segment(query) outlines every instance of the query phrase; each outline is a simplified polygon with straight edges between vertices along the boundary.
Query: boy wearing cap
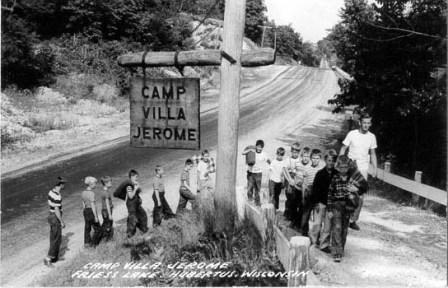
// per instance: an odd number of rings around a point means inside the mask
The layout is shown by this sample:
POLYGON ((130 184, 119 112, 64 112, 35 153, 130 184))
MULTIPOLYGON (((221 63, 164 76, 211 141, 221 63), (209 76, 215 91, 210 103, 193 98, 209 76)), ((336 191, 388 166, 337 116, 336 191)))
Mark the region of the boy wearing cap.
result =
POLYGON ((154 190, 152 197, 154 202, 153 219, 153 226, 157 226, 161 224, 162 216, 166 219, 170 218, 175 216, 170 207, 165 197, 165 187, 163 178, 163 174, 164 170, 160 165, 157 165, 155 169, 156 174, 154 178, 153 186, 154 190))
POLYGON ((84 237, 84 245, 86 248, 91 247, 98 245, 101 239, 101 229, 98 217, 95 200, 95 195, 93 190, 96 186, 97 182, 96 178, 89 176, 85 178, 84 182, 87 187, 81 194, 84 211, 83 209, 83 214, 85 222, 84 237), (91 235, 91 231, 93 228, 93 238, 91 235))
POLYGON ((62 177, 58 177, 58 181, 54 188, 49 191, 48 195, 49 213, 48 220, 50 227, 50 245, 47 257, 44 258, 44 264, 50 267, 52 262, 56 262, 58 260, 60 247, 61 243, 62 233, 62 229, 65 228, 65 224, 62 218, 62 202, 61 191, 64 189, 66 181, 62 177))
POLYGON ((101 182, 103 186, 103 191, 102 189, 101 194, 102 209, 101 211, 103 219, 102 228, 104 235, 105 239, 108 240, 112 239, 113 235, 113 223, 112 212, 113 206, 112 199, 112 195, 110 191, 110 187, 112 186, 112 181, 110 176, 106 176, 101 178, 101 182))

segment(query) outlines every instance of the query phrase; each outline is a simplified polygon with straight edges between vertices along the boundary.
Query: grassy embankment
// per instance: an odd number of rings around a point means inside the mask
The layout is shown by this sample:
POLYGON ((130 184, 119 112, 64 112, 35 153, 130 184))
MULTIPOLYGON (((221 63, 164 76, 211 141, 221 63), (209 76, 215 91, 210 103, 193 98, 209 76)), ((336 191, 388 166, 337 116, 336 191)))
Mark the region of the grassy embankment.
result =
POLYGON ((204 233, 204 227, 196 214, 186 213, 174 219, 163 221, 161 226, 151 229, 147 234, 138 236, 130 242, 125 236, 125 225, 121 225, 116 228, 114 241, 102 243, 96 248, 83 250, 73 261, 56 268, 46 278, 35 283, 40 286, 134 286, 138 285, 153 286, 223 286, 234 285, 267 286, 286 286, 286 278, 228 277, 223 275, 242 275, 243 271, 265 271, 282 272, 283 270, 277 258, 264 249, 260 237, 254 227, 248 223, 242 223, 230 241, 223 234, 213 233, 204 233), (212 267, 200 269, 170 269, 167 265, 179 262, 203 262, 208 264, 230 262, 227 268, 220 268, 212 267), (210 274, 206 277, 201 278, 173 276, 173 273, 185 271, 221 272, 221 276, 210 274), (83 269, 87 263, 119 263, 119 267, 111 269, 83 269), (152 269, 125 269, 124 265, 132 261, 150 266, 158 262, 162 263, 159 267, 152 269), (94 275, 103 272, 102 277, 94 278, 94 275), (136 273, 134 278, 128 278, 131 273, 136 273), (85 272, 84 277, 80 277, 81 271, 85 272), (156 273, 151 277, 150 273, 156 273))

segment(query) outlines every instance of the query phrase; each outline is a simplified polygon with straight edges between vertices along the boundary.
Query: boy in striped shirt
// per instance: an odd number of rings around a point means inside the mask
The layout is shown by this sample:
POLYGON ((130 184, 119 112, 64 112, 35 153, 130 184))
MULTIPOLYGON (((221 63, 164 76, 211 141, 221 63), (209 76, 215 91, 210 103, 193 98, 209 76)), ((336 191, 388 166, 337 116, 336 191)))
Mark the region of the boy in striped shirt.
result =
POLYGON ((64 189, 66 181, 62 177, 58 177, 58 181, 54 188, 48 192, 48 196, 49 212, 48 221, 50 225, 50 246, 47 257, 44 258, 44 264, 50 267, 52 262, 56 262, 58 260, 60 247, 61 243, 62 233, 62 229, 65 228, 65 224, 62 218, 62 198, 60 192, 64 189))
POLYGON ((309 231, 309 220, 311 212, 314 206, 314 204, 311 198, 312 197, 311 193, 314 180, 317 173, 322 167, 321 163, 322 153, 319 149, 312 149, 310 157, 311 159, 310 165, 304 166, 304 181, 303 188, 304 192, 303 203, 303 213, 301 213, 301 220, 300 227, 299 231, 301 232, 303 236, 307 236, 309 231))

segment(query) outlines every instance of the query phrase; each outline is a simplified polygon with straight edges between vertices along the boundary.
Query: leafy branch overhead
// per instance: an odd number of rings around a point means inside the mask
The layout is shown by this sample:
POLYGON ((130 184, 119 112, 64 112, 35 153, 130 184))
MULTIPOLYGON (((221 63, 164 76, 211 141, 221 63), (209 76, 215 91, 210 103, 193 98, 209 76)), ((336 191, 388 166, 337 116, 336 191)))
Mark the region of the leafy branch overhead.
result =
POLYGON ((391 152, 398 155, 398 160, 408 167, 410 173, 416 170, 431 169, 424 174, 434 176, 435 185, 439 185, 445 181, 443 161, 432 159, 428 153, 437 151, 438 159, 445 159, 446 146, 440 136, 444 128, 443 120, 446 113, 446 42, 447 31, 446 20, 447 2, 442 0, 426 0, 418 1, 402 0, 388 1, 384 0, 370 1, 346 0, 344 8, 340 12, 342 21, 333 27, 329 35, 320 43, 322 48, 326 50, 328 54, 335 53, 340 60, 341 68, 353 76, 356 81, 350 82, 340 80, 341 93, 331 100, 338 110, 345 106, 354 104, 365 108, 373 115, 375 132, 380 136, 380 145, 385 153, 391 152))

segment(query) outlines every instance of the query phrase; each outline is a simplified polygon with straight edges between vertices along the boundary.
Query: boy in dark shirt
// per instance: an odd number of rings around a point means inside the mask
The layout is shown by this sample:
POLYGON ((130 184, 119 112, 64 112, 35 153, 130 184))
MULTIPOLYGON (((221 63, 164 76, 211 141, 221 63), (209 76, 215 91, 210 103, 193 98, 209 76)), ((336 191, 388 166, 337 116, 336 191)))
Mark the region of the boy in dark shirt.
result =
POLYGON ((332 178, 337 172, 334 168, 337 156, 336 150, 329 150, 324 157, 326 165, 323 169, 319 170, 316 175, 312 187, 312 192, 310 196, 310 202, 314 207, 314 221, 310 228, 309 236, 313 244, 318 245, 319 235, 320 237, 320 248, 324 251, 329 253, 330 225, 330 219, 326 215, 326 209, 329 186, 332 178), (324 227, 321 233, 322 223, 324 227))
POLYGON ((145 234, 148 230, 147 219, 147 215, 145 211, 142 206, 142 200, 140 197, 141 189, 138 182, 138 172, 134 170, 130 170, 129 175, 130 180, 125 184, 126 198, 126 206, 128 211, 127 228, 127 234, 128 238, 134 236, 136 232, 136 228, 139 228, 145 234))

